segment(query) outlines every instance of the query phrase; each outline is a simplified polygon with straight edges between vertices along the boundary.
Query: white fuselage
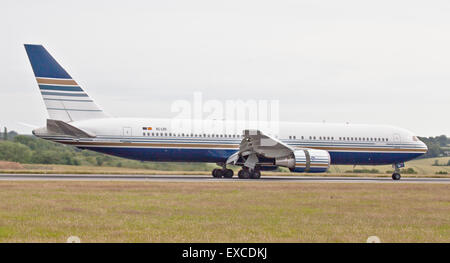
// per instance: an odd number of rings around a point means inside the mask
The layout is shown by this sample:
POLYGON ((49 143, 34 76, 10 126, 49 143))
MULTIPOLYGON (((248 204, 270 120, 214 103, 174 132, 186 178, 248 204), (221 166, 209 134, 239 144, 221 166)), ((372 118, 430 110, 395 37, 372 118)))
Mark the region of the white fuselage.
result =
MULTIPOLYGON (((54 137, 47 139, 76 146, 80 148, 87 149, 123 157, 147 161, 175 161, 198 162, 223 162, 229 156, 239 150, 239 145, 242 139, 242 130, 247 129, 261 128, 261 124, 215 120, 208 121, 192 120, 157 119, 123 118, 105 118, 78 121, 72 122, 71 125, 96 136, 92 138, 71 139, 54 137)), ((331 163, 338 164, 391 164, 405 162, 423 154, 427 151, 427 147, 410 132, 406 130, 390 126, 349 124, 311 123, 279 122, 276 126, 272 125, 267 133, 288 145, 294 148, 305 148, 320 149, 328 151, 331 157, 331 163)))

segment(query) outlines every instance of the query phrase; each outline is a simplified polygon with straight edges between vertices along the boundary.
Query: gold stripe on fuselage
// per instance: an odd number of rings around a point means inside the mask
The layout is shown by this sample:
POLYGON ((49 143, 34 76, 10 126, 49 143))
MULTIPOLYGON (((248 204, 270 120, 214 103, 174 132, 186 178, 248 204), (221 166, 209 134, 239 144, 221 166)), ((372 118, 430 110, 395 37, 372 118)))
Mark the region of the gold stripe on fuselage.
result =
MULTIPOLYGON (((109 147, 114 146, 125 147, 123 146, 136 147, 150 147, 173 148, 214 148, 239 149, 239 144, 209 144, 187 143, 133 143, 123 142, 125 143, 117 142, 119 143, 111 142, 84 142, 62 141, 57 142, 78 146, 105 146, 109 147)), ((353 151, 376 152, 409 152, 426 153, 426 150, 422 148, 379 148, 357 147, 333 147, 304 146, 295 148, 297 149, 317 149, 331 151, 353 151)))
POLYGON ((189 147, 196 148, 222 148, 239 149, 239 145, 235 144, 202 144, 180 143, 163 144, 159 143, 114 143, 110 142, 106 143, 100 142, 75 142, 59 141, 60 143, 69 144, 77 146, 114 146, 126 146, 137 147, 135 146, 142 147, 152 147, 175 148, 189 147))
POLYGON ((375 152, 384 151, 390 151, 397 152, 395 151, 408 152, 414 152, 425 153, 428 151, 427 150, 420 148, 378 148, 358 147, 353 148, 341 147, 320 147, 314 146, 310 147, 302 147, 297 149, 307 148, 331 151, 371 151, 375 152))

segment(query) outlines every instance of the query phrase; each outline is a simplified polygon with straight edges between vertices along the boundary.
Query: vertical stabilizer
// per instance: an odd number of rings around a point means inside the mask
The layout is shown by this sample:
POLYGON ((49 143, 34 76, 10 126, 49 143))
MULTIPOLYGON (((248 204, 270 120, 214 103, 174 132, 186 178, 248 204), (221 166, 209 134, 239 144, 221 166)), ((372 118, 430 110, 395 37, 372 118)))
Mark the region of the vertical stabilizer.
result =
POLYGON ((24 44, 25 48, 36 78, 38 85, 46 106, 50 119, 69 122, 88 119, 103 118, 108 117, 94 102, 89 96, 58 63, 48 52, 42 45, 36 45, 24 44))

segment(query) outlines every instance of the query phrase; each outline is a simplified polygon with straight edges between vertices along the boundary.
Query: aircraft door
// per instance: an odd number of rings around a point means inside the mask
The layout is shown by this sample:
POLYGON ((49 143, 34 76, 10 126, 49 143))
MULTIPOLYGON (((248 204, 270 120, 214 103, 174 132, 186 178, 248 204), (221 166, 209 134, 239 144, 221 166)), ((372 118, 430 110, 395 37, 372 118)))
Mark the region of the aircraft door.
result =
POLYGON ((132 136, 132 128, 130 127, 123 127, 123 136, 132 136))
POLYGON ((395 133, 394 135, 393 133, 394 149, 400 149, 400 145, 397 144, 400 143, 401 139, 401 136, 399 134, 395 133))

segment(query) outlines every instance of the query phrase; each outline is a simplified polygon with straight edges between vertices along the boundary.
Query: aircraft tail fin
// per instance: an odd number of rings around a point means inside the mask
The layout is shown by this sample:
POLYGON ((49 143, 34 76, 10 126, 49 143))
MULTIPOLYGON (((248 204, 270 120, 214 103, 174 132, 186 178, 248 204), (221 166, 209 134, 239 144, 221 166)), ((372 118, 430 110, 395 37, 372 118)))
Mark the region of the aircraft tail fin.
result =
POLYGON ((42 45, 24 44, 25 48, 39 87, 40 91, 45 103, 50 119, 68 122, 90 119, 110 117, 102 111, 88 95, 59 64, 42 45))

